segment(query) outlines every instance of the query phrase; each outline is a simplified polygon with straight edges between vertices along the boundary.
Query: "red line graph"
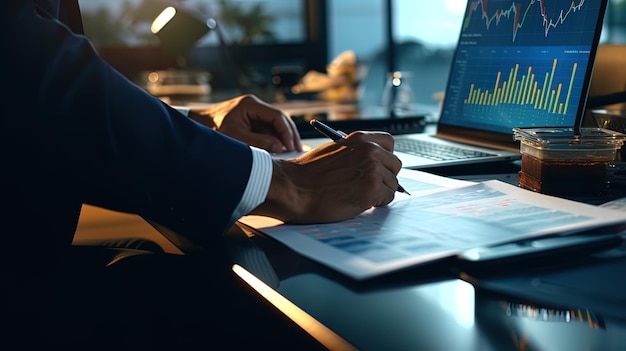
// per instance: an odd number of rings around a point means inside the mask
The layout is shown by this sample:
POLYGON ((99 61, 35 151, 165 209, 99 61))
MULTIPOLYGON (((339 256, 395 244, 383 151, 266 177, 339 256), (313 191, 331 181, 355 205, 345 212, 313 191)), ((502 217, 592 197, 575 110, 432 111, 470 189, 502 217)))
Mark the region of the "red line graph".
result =
POLYGON ((464 31, 470 24, 472 16, 480 6, 481 12, 481 20, 483 20, 488 31, 493 22, 497 26, 503 18, 509 19, 513 19, 512 36, 512 41, 515 41, 518 30, 522 28, 528 16, 534 5, 539 5, 540 14, 543 21, 544 32, 544 36, 547 37, 550 30, 565 22, 570 14, 580 10, 584 4, 586 0, 580 0, 577 5, 574 0, 570 4, 569 8, 561 10, 557 16, 553 18, 547 13, 545 0, 531 0, 524 10, 522 10, 522 3, 518 3, 512 2, 510 6, 500 9, 496 9, 493 15, 489 15, 489 0, 477 0, 471 2, 467 13, 464 20, 463 29, 464 31))

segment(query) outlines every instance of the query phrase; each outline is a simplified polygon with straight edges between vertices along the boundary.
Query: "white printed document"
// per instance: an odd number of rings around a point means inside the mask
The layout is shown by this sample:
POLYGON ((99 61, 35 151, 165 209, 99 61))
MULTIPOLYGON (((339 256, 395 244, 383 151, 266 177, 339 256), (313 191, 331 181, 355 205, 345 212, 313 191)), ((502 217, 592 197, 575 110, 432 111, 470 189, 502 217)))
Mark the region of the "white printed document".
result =
POLYGON ((615 224, 626 223, 626 219, 623 212, 532 192, 504 182, 493 180, 477 183, 457 180, 420 171, 403 169, 397 179, 412 196, 397 192, 395 200, 386 207, 369 209, 355 218, 336 223, 304 225, 289 225, 270 218, 258 216, 244 216, 240 222, 286 245, 300 254, 330 267, 357 280, 363 280, 386 273, 456 255, 470 249, 554 234, 568 234, 615 224))

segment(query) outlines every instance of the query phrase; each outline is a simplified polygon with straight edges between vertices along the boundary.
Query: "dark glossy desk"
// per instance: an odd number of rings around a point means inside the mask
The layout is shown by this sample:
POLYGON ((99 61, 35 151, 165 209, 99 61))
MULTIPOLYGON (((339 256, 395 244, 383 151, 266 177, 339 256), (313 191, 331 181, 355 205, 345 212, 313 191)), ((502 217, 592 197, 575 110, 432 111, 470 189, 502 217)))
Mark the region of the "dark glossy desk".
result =
MULTIPOLYGON (((249 269, 279 293, 338 335, 355 348, 366 350, 626 350, 626 309, 619 306, 626 306, 626 284, 619 282, 619 271, 626 277, 626 259, 618 258, 609 260, 610 269, 604 267, 604 257, 558 257, 540 262, 520 262, 494 268, 466 269, 451 261, 416 268, 372 281, 358 283, 297 255, 270 239, 258 235, 251 237, 247 250, 261 249, 276 273, 268 277, 266 270, 250 265, 249 269), (590 272, 581 272, 581 290, 562 295, 564 289, 550 285, 552 276, 559 278, 587 268, 590 272)), ((472 169, 465 167, 434 169, 434 173, 471 180, 496 179, 516 183, 519 161, 472 169)), ((605 196, 578 200, 600 203, 621 195, 623 190, 617 188, 605 196)), ((625 250, 620 247, 609 250, 616 256, 621 257, 625 250)))
MULTIPOLYGON (((591 254, 562 255, 541 260, 512 262, 507 264, 482 267, 465 266, 454 260, 446 260, 362 282, 357 282, 295 253, 278 242, 236 224, 225 238, 236 266, 235 270, 261 294, 331 350, 481 350, 626 350, 626 245, 591 254), (245 278, 248 272, 253 278, 245 278)), ((515 183, 515 171, 519 163, 494 165, 484 172, 471 169, 471 176, 464 175, 465 169, 446 169, 446 175, 468 179, 495 178, 515 183)), ((609 201, 609 197, 595 200, 599 202, 609 201)))
MULTIPOLYGON (((568 264, 550 262, 520 263, 524 268, 514 265, 482 269, 478 272, 466 271, 450 260, 416 268, 366 282, 356 282, 318 264, 302 257, 270 239, 234 228, 229 234, 236 262, 282 296, 312 317, 316 321, 304 321, 301 326, 333 349, 394 350, 623 350, 626 345, 626 285, 621 281, 620 272, 626 272, 626 257, 608 261, 613 266, 606 277, 595 274, 604 271, 603 260, 568 259, 568 264), (561 295, 563 288, 550 286, 550 275, 572 274, 585 267, 592 267, 580 281, 584 289, 561 295), (317 323, 329 329, 334 335, 326 335, 317 323), (547 289, 547 295, 542 289, 533 289, 533 283, 547 289), (596 277, 602 286, 595 286, 596 277), (605 295, 604 288, 613 290, 605 295)), ((626 256, 626 246, 612 250, 626 256)))

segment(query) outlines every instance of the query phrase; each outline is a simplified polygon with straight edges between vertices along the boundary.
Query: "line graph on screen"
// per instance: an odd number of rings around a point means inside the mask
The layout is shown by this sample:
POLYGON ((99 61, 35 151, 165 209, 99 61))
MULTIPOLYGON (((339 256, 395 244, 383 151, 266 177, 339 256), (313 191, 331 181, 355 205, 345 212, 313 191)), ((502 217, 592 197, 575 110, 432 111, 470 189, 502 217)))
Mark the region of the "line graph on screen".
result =
POLYGON ((522 29, 533 12, 538 10, 542 20, 543 34, 546 38, 552 29, 556 28, 560 25, 565 24, 571 14, 581 10, 584 6, 585 0, 581 0, 577 3, 573 0, 567 8, 559 9, 553 6, 549 14, 545 0, 532 0, 523 8, 522 2, 511 2, 510 5, 495 9, 490 15, 489 0, 477 0, 471 2, 463 22, 463 30, 466 30, 470 25, 473 17, 480 8, 479 14, 487 30, 493 25, 499 26, 503 20, 512 21, 512 32, 511 41, 515 41, 517 37, 518 31, 522 29))

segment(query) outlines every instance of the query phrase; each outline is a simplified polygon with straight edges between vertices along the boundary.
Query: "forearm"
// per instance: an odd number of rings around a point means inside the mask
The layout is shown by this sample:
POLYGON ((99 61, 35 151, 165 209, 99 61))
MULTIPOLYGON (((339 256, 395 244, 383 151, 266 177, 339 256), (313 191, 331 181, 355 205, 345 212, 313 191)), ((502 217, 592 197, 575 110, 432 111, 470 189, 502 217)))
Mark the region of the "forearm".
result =
POLYGON ((12 83, 7 99, 20 108, 19 114, 3 116, 3 131, 4 142, 12 149, 23 153, 22 158, 29 160, 28 167, 43 176, 74 180, 86 200, 112 208, 137 213, 187 231, 221 232, 225 230, 246 186, 251 167, 251 155, 249 147, 200 125, 172 109, 131 83, 100 59, 89 42, 83 37, 74 35, 54 19, 36 15, 30 1, 9 0, 8 7, 16 11, 2 14, 0 37, 8 50, 2 54, 1 75, 12 83))

